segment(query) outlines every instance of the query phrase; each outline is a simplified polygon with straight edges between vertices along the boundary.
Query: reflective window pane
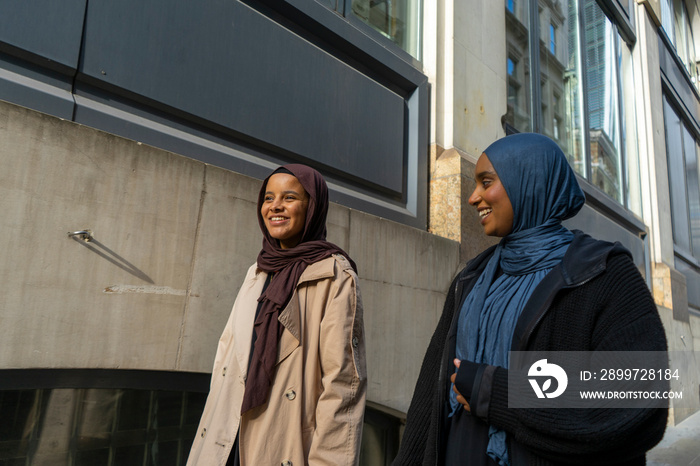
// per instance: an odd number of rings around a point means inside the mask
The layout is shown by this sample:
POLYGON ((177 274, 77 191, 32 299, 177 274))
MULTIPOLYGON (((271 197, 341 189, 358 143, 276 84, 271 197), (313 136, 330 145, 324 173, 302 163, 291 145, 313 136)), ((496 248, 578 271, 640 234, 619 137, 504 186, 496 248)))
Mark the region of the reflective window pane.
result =
POLYGON ((698 58, 696 54, 696 48, 693 30, 693 26, 698 27, 700 11, 697 2, 685 2, 682 0, 660 0, 662 27, 675 49, 678 56, 684 65, 694 86, 700 89, 700 72, 698 69, 698 58))
POLYGON ((675 42, 676 50, 688 73, 693 84, 698 87, 698 73, 697 60, 693 28, 693 21, 698 22, 698 15, 699 13, 697 3, 690 11, 685 3, 679 0, 673 0, 673 18, 675 42))
POLYGON ((181 424, 183 400, 183 392, 167 391, 160 391, 155 393, 155 398, 153 406, 155 419, 159 427, 178 426, 181 424))
POLYGON ((8 391, 0 392, 0 423, 0 437, 3 441, 20 440, 23 438, 25 431, 25 421, 36 404, 36 393, 32 390, 19 390, 17 391, 8 391))
POLYGON ((422 0, 352 0, 351 9, 353 15, 389 39, 417 59, 421 61, 421 44, 422 0))
MULTIPOLYGON (((79 451, 76 455, 75 466, 86 466, 105 465, 109 464, 109 449, 98 449, 100 450, 83 451, 79 451)), ((134 464, 142 464, 140 463, 131 463, 134 464)), ((124 464, 123 462, 118 464, 124 464)))
POLYGON ((664 96, 664 115, 669 184, 671 201, 674 243, 689 252, 691 251, 688 218, 688 207, 686 195, 685 173, 683 157, 684 144, 683 139, 683 133, 684 129, 681 120, 664 96))
POLYGON ((624 152, 625 156, 627 205, 628 209, 643 219, 640 161, 638 143, 636 113, 635 109, 636 83, 632 58, 632 50, 621 41, 619 49, 620 55, 619 60, 621 68, 623 115, 622 124, 622 137, 625 148, 624 152))
POLYGON ((552 54, 556 55, 557 33, 557 28, 552 24, 550 24, 550 32, 549 45, 549 49, 552 54))
MULTIPOLYGON (((134 466, 185 466, 206 400, 207 393, 174 391, 105 389, 60 389, 0 391, 0 466, 32 466, 36 465, 69 466, 123 465, 134 466)), ((365 412, 363 437, 360 455, 362 465, 384 465, 398 453, 402 414, 389 408, 368 406, 365 412)))
POLYGON ((584 0, 585 24, 585 48, 587 83, 586 93, 588 109, 591 167, 590 181, 618 202, 622 202, 622 186, 619 88, 618 77, 618 67, 617 34, 613 25, 600 8, 595 0, 584 0))
POLYGON ((687 43, 686 28, 685 26, 686 18, 684 5, 682 0, 672 0, 673 22, 674 43, 676 47, 676 50, 679 56, 684 63, 688 62, 687 49, 688 45, 687 43))
POLYGON ((72 465, 161 465, 184 466, 206 398, 205 393, 166 391, 106 389, 55 389, 45 390, 0 391, 0 461, 1 466, 17 464, 25 466, 50 464, 55 466, 72 465))
POLYGON ((515 1, 505 0, 506 38, 506 60, 508 105, 504 121, 505 134, 530 131, 534 122, 538 123, 538 131, 554 139, 562 148, 575 172, 596 186, 603 192, 641 217, 642 203, 635 110, 635 84, 631 49, 625 43, 612 20, 605 15, 597 0, 545 0, 515 1), (535 101, 529 90, 536 84, 530 75, 531 61, 537 58, 540 100, 535 101), (539 38, 537 50, 529 50, 530 21, 537 21, 539 38))
MULTIPOLYGON (((145 445, 127 445, 127 446, 115 448, 114 459, 114 464, 119 465, 138 465, 143 464, 146 459, 144 455, 146 452, 145 445)), ((108 464, 106 463, 92 463, 95 464, 108 464)))
POLYGON ((690 24, 687 24, 688 44, 688 56, 689 58, 686 64, 687 69, 690 75, 691 81, 696 88, 700 89, 700 70, 698 66, 698 56, 696 52, 695 42, 693 30, 690 28, 690 24))
POLYGON ((184 414, 185 418, 184 423, 186 425, 198 425, 201 414, 205 408, 206 397, 199 393, 185 392, 185 410, 184 414))
POLYGON ((690 244, 692 251, 696 258, 700 258, 700 186, 698 178, 697 144, 692 135, 684 125, 683 130, 684 153, 685 159, 685 176, 687 188, 687 199, 690 234, 690 244))
POLYGON ((337 0, 315 0, 330 9, 336 11, 338 6, 337 1, 337 0))
POLYGON ((117 422, 117 431, 145 429, 148 427, 149 414, 149 409, 151 402, 150 392, 140 391, 121 391, 119 399, 119 414, 117 422))
POLYGON ((530 62, 528 4, 525 0, 510 2, 506 0, 505 4, 506 10, 506 35, 508 80, 507 87, 507 111, 504 122, 519 132, 531 132, 531 119, 530 106, 531 102, 530 81, 530 62))
POLYGON ((569 0, 565 9, 559 8, 541 9, 540 14, 542 23, 553 25, 549 33, 555 35, 554 42, 562 45, 554 47, 546 47, 540 50, 540 61, 541 79, 549 84, 542 89, 543 108, 548 109, 543 115, 543 132, 557 142, 565 153, 575 171, 582 176, 586 176, 585 154, 583 140, 584 134, 582 124, 582 81, 580 75, 580 33, 578 17, 578 0, 569 0))
POLYGON ((671 0, 660 0, 661 12, 661 17, 662 27, 666 33, 667 37, 673 42, 674 40, 673 21, 673 17, 671 5, 671 0))

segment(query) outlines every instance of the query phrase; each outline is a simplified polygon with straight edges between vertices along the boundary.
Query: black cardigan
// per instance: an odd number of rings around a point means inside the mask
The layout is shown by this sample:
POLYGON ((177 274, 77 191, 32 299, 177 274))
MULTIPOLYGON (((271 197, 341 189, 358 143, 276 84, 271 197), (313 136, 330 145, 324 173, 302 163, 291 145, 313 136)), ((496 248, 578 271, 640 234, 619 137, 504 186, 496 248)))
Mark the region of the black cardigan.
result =
MULTIPOLYGON (((518 320, 511 349, 524 351, 667 351, 666 337, 656 307, 646 284, 631 260, 628 251, 619 245, 597 240, 576 231, 575 236, 561 264, 554 268, 536 288, 518 320)), ((513 466, 567 464, 645 464, 645 453, 662 438, 666 425, 667 409, 508 409, 507 369, 487 365, 478 375, 487 374, 482 383, 478 384, 480 404, 482 413, 472 405, 472 414, 507 432, 513 466)), ((454 332, 450 332, 462 303, 493 253, 493 247, 473 259, 454 280, 448 293, 442 316, 428 347, 415 388, 399 453, 393 466, 442 464, 441 434, 445 421, 445 395, 448 378, 454 371, 454 332)))

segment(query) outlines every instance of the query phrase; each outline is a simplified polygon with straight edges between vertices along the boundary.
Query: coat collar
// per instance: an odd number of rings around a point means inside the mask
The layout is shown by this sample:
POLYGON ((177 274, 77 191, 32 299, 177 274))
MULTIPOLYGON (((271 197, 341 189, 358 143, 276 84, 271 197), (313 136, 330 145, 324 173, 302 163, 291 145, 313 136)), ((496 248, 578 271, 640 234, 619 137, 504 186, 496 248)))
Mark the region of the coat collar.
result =
MULTIPOLYGON (((611 255, 624 254, 631 256, 630 252, 618 242, 613 243, 595 239, 580 230, 572 230, 574 237, 561 263, 560 269, 565 286, 573 286, 589 280, 601 273, 606 269, 608 259, 611 255)), ((494 252, 496 244, 481 253, 469 262, 461 273, 459 279, 463 281, 481 273, 494 252)))
POLYGON ((579 230, 573 230, 574 238, 563 259, 561 265, 561 272, 566 286, 576 286, 593 278, 603 272, 607 266, 608 258, 613 255, 622 254, 626 254, 631 257, 631 253, 623 246, 618 242, 613 243, 601 240, 597 240, 579 230))
MULTIPOLYGON (((240 307, 234 317, 234 338, 235 352, 241 372, 242 377, 247 377, 248 362, 250 354, 256 307, 258 303, 257 299, 261 294, 268 274, 253 264, 239 292, 240 307)), ((301 315, 297 298, 299 285, 334 276, 335 271, 334 266, 335 261, 333 257, 329 257, 308 266, 302 274, 290 300, 288 304, 280 313, 278 319, 287 331, 283 333, 278 346, 278 362, 287 357, 301 343, 301 315)))
MULTIPOLYGON (((311 282, 333 277, 335 274, 335 264, 336 260, 340 260, 336 255, 311 264, 305 269, 300 278, 288 303, 280 313, 278 319, 287 331, 282 334, 278 348, 278 362, 287 357, 301 342, 301 322, 302 318, 299 306, 298 289, 300 285, 311 282)), ((268 275, 258 268, 256 280, 264 281, 268 275)))
MULTIPOLYGON (((334 275, 334 265, 336 258, 342 258, 342 256, 332 256, 308 265, 300 277, 297 286, 302 283, 333 277, 334 275)), ((259 268, 256 268, 256 280, 261 280, 264 282, 268 274, 259 268)))

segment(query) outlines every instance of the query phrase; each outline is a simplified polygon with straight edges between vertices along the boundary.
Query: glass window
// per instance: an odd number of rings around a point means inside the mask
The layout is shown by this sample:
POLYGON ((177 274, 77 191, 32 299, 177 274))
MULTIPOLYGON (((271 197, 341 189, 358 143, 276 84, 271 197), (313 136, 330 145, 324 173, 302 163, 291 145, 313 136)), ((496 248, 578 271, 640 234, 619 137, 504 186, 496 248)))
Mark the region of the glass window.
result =
POLYGON ((530 0, 529 5, 516 4, 513 12, 506 1, 506 35, 508 83, 508 108, 504 119, 506 132, 528 131, 532 128, 554 139, 563 150, 576 173, 585 178, 613 199, 641 216, 641 195, 638 148, 636 138, 634 81, 631 50, 620 35, 616 26, 595 0, 530 0), (528 20, 528 14, 538 23, 539 48, 535 51, 528 50, 528 24, 535 24, 528 20), (540 98, 538 102, 532 101, 528 91, 534 85, 528 72, 531 68, 539 72, 540 98))
POLYGON ((689 252, 693 251, 691 247, 688 216, 688 202, 685 177, 684 156, 684 149, 688 145, 686 134, 687 132, 678 115, 664 96, 664 115, 666 139, 666 148, 668 168, 669 186, 671 201, 674 243, 689 252))
POLYGON ((551 95, 548 91, 548 87, 546 81, 542 80, 540 88, 541 102, 541 114, 543 119, 546 120, 550 118, 549 111, 549 107, 548 103, 550 100, 551 95))
POLYGON ((556 55, 556 27, 552 24, 550 24, 550 31, 549 48, 551 53, 556 55))
POLYGON ((337 0, 315 0, 319 3, 323 5, 332 10, 336 11, 338 6, 337 0))
POLYGON ((554 140, 559 140, 561 137, 561 123, 562 119, 561 98, 557 93, 553 93, 552 100, 553 103, 552 108, 552 131, 554 140))
POLYGON ((689 131, 684 126, 684 135, 685 175, 687 187, 688 210, 690 233, 690 243, 693 255, 700 260, 700 187, 698 166, 697 143, 689 131))
MULTIPOLYGON (((207 393, 181 391, 106 389, 76 389, 0 390, 0 466, 26 465, 79 466, 112 465, 145 466, 159 465, 184 466, 206 401, 207 393)), ((360 457, 361 464, 369 466, 388 466, 397 454, 403 415, 391 409, 369 402, 366 408, 360 457)))
POLYGON ((508 79, 507 111, 504 122, 521 132, 528 132, 532 130, 531 122, 530 69, 529 24, 527 2, 515 2, 513 10, 509 9, 508 1, 506 0, 507 45, 508 67, 509 72, 508 79))
POLYGON ((518 102, 521 100, 520 91, 522 85, 518 79, 518 62, 511 58, 508 58, 507 65, 508 77, 507 100, 507 104, 509 120, 508 119, 509 124, 513 125, 513 117, 515 108, 518 106, 518 102))
POLYGON ((619 52, 620 74, 622 94, 623 115, 622 122, 622 138, 624 147, 626 176, 626 196, 627 207, 641 218, 643 218, 641 181, 640 164, 638 144, 636 113, 635 108, 636 96, 635 87, 636 83, 631 49, 620 40, 619 52))
POLYGON ((353 15, 389 39, 417 59, 421 61, 421 44, 422 0, 352 0, 351 9, 353 15))
POLYGON ((673 16, 673 25, 674 43, 678 54, 684 64, 688 64, 688 52, 687 29, 687 16, 685 7, 682 0, 673 0, 672 4, 673 16))
POLYGON ((693 84, 698 88, 700 73, 698 70, 698 58, 696 54, 696 49, 694 29, 698 27, 700 20, 698 17, 700 10, 697 2, 692 2, 688 3, 682 0, 661 0, 661 5, 662 27, 675 49, 678 56, 684 65, 688 73, 693 84))
POLYGON ((671 0, 660 0, 661 12, 661 19, 662 27, 665 31, 668 38, 674 43, 673 18, 671 4, 671 0))
POLYGON ((541 53, 540 70, 541 76, 550 84, 541 96, 543 100, 552 102, 552 117, 543 118, 544 125, 543 132, 557 142, 565 153, 575 171, 583 176, 587 175, 583 147, 582 114, 582 81, 580 75, 580 33, 578 17, 578 0, 568 0, 566 9, 556 8, 554 4, 549 10, 540 12, 550 18, 550 24, 555 21, 559 24, 566 40, 561 47, 556 47, 554 52, 548 47, 546 53, 541 53))
POLYGON ((172 391, 105 389, 0 390, 0 465, 18 464, 85 465, 142 465, 165 464, 176 466, 185 464, 204 404, 206 393, 172 391))
POLYGON ((586 58, 588 118, 590 143, 591 171, 590 181, 618 202, 622 201, 621 140, 620 135, 620 105, 618 75, 618 52, 619 42, 613 25, 594 0, 584 0, 585 24, 585 54, 586 58))
POLYGON ((698 75, 696 49, 694 40, 693 25, 693 19, 695 16, 697 22, 698 5, 694 2, 694 10, 688 10, 687 5, 683 2, 679 0, 674 0, 674 24, 676 40, 676 49, 679 56, 689 74, 692 83, 696 86, 698 85, 698 75))
POLYGON ((360 453, 360 464, 364 466, 386 466, 390 465, 398 452, 403 415, 389 408, 384 407, 375 403, 368 402, 365 410, 364 423, 362 435, 362 443, 360 453))

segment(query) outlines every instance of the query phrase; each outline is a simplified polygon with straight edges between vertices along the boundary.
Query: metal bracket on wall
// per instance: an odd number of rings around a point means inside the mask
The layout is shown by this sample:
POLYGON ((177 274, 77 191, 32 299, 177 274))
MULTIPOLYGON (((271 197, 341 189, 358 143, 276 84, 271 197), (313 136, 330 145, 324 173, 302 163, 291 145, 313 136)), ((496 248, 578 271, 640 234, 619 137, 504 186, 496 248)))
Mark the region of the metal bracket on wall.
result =
POLYGON ((92 235, 92 231, 88 229, 84 230, 83 230, 71 232, 68 233, 68 236, 72 238, 76 238, 76 237, 86 242, 90 242, 94 239, 92 235))

